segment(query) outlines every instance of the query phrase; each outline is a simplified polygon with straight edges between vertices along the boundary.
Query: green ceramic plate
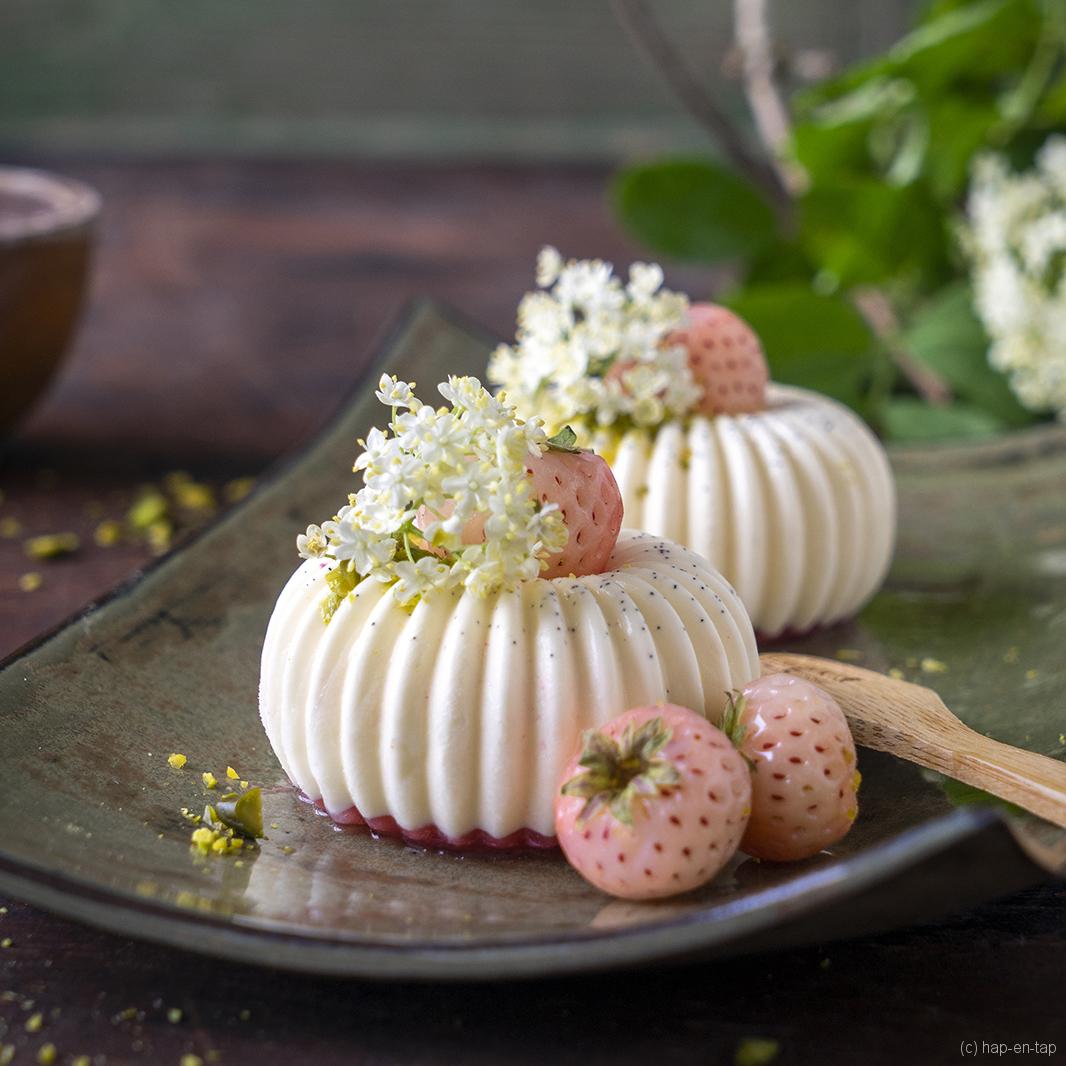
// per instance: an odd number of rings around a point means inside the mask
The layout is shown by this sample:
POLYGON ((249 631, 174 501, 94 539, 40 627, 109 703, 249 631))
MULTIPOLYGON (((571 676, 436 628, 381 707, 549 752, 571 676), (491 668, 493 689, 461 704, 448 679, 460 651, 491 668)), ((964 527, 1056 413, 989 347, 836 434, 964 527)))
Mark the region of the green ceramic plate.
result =
MULTIPOLYGON (((8 661, 0 672, 0 891, 106 928, 219 956, 317 972, 383 977, 460 979, 548 974, 741 951, 839 936, 914 921, 1019 888, 1046 876, 1030 836, 990 809, 953 806, 943 786, 909 765, 864 751, 863 811, 854 831, 833 854, 787 868, 741 861, 702 892, 679 901, 647 906, 612 902, 588 887, 557 856, 463 857, 423 853, 331 825, 289 789, 259 725, 256 700, 259 649, 274 597, 295 564, 293 539, 308 517, 329 512, 347 483, 356 440, 381 413, 372 388, 382 369, 415 378, 426 388, 449 372, 481 372, 490 342, 431 305, 419 305, 399 325, 357 393, 320 438, 220 523, 100 605, 8 661), (222 772, 228 763, 264 787, 269 838, 242 862, 191 855, 179 808, 202 806, 201 770, 222 772), (166 755, 177 750, 190 758, 181 772, 168 768, 166 755)), ((916 549, 919 576, 897 580, 852 624, 795 645, 825 655, 844 649, 873 668, 897 667, 934 684, 965 719, 1003 739, 1061 755, 1066 614, 1066 522, 1034 533, 1034 572, 938 568, 935 549, 916 549), (922 674, 923 657, 946 663, 946 673, 922 674)))

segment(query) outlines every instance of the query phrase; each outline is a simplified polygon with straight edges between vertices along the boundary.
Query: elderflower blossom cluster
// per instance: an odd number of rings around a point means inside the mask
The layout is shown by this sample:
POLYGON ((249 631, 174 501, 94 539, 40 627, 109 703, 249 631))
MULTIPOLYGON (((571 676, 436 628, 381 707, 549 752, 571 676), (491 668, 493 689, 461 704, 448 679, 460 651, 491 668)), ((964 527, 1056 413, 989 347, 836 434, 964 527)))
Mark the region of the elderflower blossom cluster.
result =
POLYGON ((503 396, 495 397, 473 377, 451 377, 438 388, 450 405, 437 408, 421 403, 410 384, 383 374, 376 396, 394 412, 388 430, 371 429, 353 469, 363 473, 364 485, 330 522, 311 526, 296 539, 300 557, 336 559, 335 570, 351 576, 346 589, 366 578, 393 584, 398 602, 408 605, 434 589, 465 587, 482 596, 518 583, 539 576, 543 557, 565 547, 567 531, 556 504, 542 505, 532 493, 526 467, 527 457, 545 449, 548 440, 540 420, 520 422, 503 396), (463 544, 463 526, 475 516, 484 516, 484 540, 475 544, 463 544))
POLYGON ((1020 174, 1011 172, 1002 157, 987 156, 977 160, 968 201, 968 229, 963 237, 974 262, 975 306, 991 338, 989 363, 1007 374, 1012 387, 1022 404, 1031 410, 1051 410, 1066 420, 1066 137, 1049 137, 1038 154, 1035 169, 1020 174))
POLYGON ((684 416, 700 401, 702 391, 694 381, 683 346, 664 343, 669 334, 683 324, 688 306, 687 297, 663 288, 663 272, 656 264, 633 263, 627 284, 613 274, 612 265, 596 259, 564 262, 556 248, 545 247, 538 256, 536 280, 540 290, 526 294, 519 307, 516 344, 498 346, 489 363, 488 379, 503 388, 523 416, 539 415, 554 430, 569 422, 583 423, 589 428, 609 426, 618 422, 653 428, 667 418, 684 416))

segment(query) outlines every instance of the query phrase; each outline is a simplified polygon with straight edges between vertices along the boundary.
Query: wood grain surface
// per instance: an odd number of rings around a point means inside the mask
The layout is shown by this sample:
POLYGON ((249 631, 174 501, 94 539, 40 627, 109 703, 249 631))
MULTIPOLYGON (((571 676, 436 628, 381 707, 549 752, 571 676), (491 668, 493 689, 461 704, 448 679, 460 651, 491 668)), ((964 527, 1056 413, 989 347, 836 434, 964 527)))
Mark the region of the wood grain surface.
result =
MULTIPOLYGON (((72 557, 44 564, 25 559, 20 536, 0 540, 0 653, 4 653, 137 569, 151 554, 139 544, 97 549, 90 534, 101 513, 121 515, 139 485, 181 468, 213 485, 260 470, 313 431, 357 378, 377 334, 410 296, 427 293, 454 302, 496 332, 507 333, 539 244, 550 239, 572 254, 600 254, 623 261, 636 251, 617 233, 603 200, 604 173, 596 169, 372 167, 338 164, 81 164, 67 159, 62 168, 100 188, 107 207, 91 305, 67 371, 47 401, 7 444, 0 464, 0 518, 17 518, 26 535, 70 528, 82 533, 85 546, 72 557), (43 586, 31 594, 18 590, 18 576, 31 568, 42 573, 43 586)), ((624 975, 531 985, 438 988, 317 980, 232 966, 87 930, 9 900, 1 918, 0 1043, 15 1045, 15 1063, 34 1063, 42 1044, 55 1044, 59 1064, 86 1053, 94 1064, 175 1064, 190 1053, 206 1062, 262 1064, 578 1062, 730 1063, 747 1037, 778 1040, 776 1063, 944 1063, 958 1060, 961 1041, 1053 1041, 1066 1054, 1061 985, 1066 959, 1066 888, 1053 884, 941 923, 891 935, 656 974, 624 975), (40 1030, 26 1029, 39 1012, 40 1030)), ((705 294, 714 280, 697 272, 673 270, 673 283, 705 294)))

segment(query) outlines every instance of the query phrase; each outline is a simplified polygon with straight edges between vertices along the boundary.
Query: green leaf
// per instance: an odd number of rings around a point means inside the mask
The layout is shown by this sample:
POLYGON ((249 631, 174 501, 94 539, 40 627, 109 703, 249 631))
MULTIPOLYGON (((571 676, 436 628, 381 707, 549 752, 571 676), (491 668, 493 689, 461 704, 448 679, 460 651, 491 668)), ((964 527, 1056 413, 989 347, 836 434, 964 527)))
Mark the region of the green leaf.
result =
POLYGON ((733 294, 725 303, 748 322, 760 337, 769 362, 773 379, 783 383, 804 386, 827 394, 857 409, 862 409, 864 387, 871 371, 875 341, 865 320, 844 297, 817 293, 804 284, 783 284, 753 286, 733 294))
POLYGON ((743 285, 749 285, 790 282, 810 285, 817 270, 802 249, 793 241, 779 240, 765 247, 748 263, 746 271, 743 276, 743 285))
POLYGON ((671 160, 632 167, 617 176, 612 193, 618 214, 630 231, 653 250, 680 259, 715 262, 753 255, 775 238, 776 222, 773 211, 752 186, 733 173, 705 160, 671 160))
POLYGON ((1023 426, 1033 421, 1035 416, 1018 402, 1004 376, 989 365, 987 355, 989 340, 973 309, 972 298, 968 285, 960 281, 945 288, 916 312, 902 335, 903 347, 914 357, 932 369, 949 384, 958 396, 991 415, 1005 426, 1023 426))
POLYGON ((943 214, 919 186, 893 186, 874 178, 844 177, 834 184, 812 187, 800 203, 801 241, 814 261, 841 285, 876 284, 899 278, 922 282, 939 280, 947 271, 948 238, 943 214))
POLYGON ((954 95, 930 102, 926 112, 931 149, 926 153, 925 174, 934 195, 940 200, 953 206, 967 185, 971 163, 975 155, 988 148, 991 133, 1000 121, 1000 115, 994 101, 954 95))
POLYGON ((262 796, 260 787, 254 787, 241 794, 228 794, 220 799, 215 807, 218 820, 244 837, 254 839, 263 837, 262 796))
POLYGON ((1015 72, 1023 66, 1035 45, 1041 22, 1039 6, 1031 0, 978 0, 929 19, 897 43, 889 52, 887 58, 891 68, 914 79, 926 93, 933 92, 956 80, 986 81, 999 74, 1015 72))
POLYGON ((887 436, 898 441, 924 442, 951 439, 987 437, 1004 431, 1007 427, 1003 421, 973 405, 960 401, 945 407, 934 407, 917 398, 905 397, 894 397, 883 404, 880 410, 881 423, 887 436))

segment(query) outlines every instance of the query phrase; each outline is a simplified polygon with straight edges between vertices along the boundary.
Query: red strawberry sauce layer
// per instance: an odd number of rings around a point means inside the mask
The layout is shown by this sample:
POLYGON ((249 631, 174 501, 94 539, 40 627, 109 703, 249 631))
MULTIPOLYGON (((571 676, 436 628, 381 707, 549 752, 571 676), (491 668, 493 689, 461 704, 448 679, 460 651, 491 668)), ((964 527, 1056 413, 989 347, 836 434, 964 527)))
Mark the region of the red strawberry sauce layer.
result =
POLYGON ((373 832, 384 836, 397 837, 410 845, 430 849, 442 849, 470 853, 504 851, 536 851, 557 848, 556 836, 546 836, 528 828, 522 828, 502 838, 493 836, 480 829, 475 829, 456 837, 449 836, 433 824, 414 829, 406 829, 400 826, 393 817, 386 815, 367 819, 353 806, 339 813, 332 813, 326 810, 321 800, 315 800, 314 805, 340 826, 366 826, 373 832))

